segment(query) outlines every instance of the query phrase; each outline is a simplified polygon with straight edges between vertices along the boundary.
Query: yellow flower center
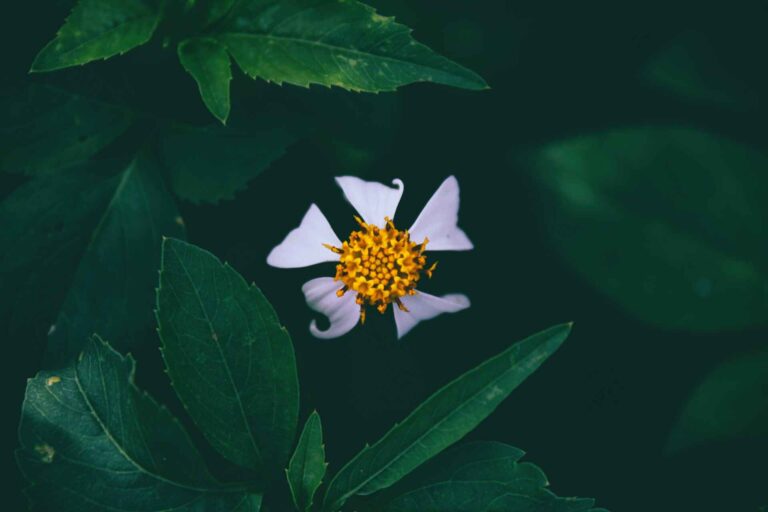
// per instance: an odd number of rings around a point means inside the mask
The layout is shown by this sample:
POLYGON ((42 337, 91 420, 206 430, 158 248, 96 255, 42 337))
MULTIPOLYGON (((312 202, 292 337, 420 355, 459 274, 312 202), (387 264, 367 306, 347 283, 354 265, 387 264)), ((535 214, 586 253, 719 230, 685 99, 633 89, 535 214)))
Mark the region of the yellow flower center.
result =
POLYGON ((426 269, 426 257, 423 253, 428 242, 427 237, 421 244, 411 241, 408 231, 401 231, 395 228, 394 223, 387 217, 385 229, 365 222, 358 217, 354 217, 362 229, 351 232, 348 240, 339 248, 324 244, 327 248, 340 255, 340 261, 336 268, 335 281, 340 281, 345 285, 336 293, 340 298, 349 291, 356 292, 356 301, 360 306, 361 323, 365 321, 366 305, 375 306, 380 313, 384 313, 390 303, 394 302, 402 311, 408 311, 401 301, 400 297, 416 294, 415 290, 422 273, 431 278, 437 263, 426 269))

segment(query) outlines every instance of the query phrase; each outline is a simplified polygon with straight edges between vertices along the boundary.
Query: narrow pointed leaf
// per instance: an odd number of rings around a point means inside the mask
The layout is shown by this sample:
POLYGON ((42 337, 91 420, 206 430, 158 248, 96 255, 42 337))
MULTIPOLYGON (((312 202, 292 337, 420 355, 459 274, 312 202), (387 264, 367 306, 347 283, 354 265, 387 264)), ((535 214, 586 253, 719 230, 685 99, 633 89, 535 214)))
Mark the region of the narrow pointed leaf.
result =
POLYGON ((200 94, 208 110, 225 125, 230 111, 230 82, 232 77, 231 73, 230 58, 225 48, 212 38, 195 38, 183 41, 178 47, 178 53, 181 64, 197 83, 200 94))
POLYGON ((426 510, 437 512, 473 512, 479 510, 540 512, 572 512, 583 511, 598 512, 592 508, 595 500, 580 498, 560 498, 547 489, 549 483, 541 469, 531 463, 519 461, 524 453, 516 448, 498 442, 474 442, 453 448, 438 456, 385 492, 372 508, 389 512, 406 512, 426 510))
POLYGON ((169 172, 170 184, 177 196, 195 203, 205 202, 214 203, 228 199, 233 199, 238 191, 245 189, 250 181, 264 171, 275 161, 282 157, 289 146, 296 141, 297 135, 277 125, 261 126, 246 130, 217 126, 197 127, 181 125, 175 125, 168 128, 160 140, 160 153, 169 172))
POLYGON ((487 87, 483 79, 473 72, 437 54, 412 38, 410 29, 376 13, 374 9, 354 0, 248 0, 238 3, 220 23, 218 36, 245 73, 277 84, 288 83, 301 86, 316 84, 341 87, 349 90, 374 92, 394 90, 400 86, 415 82, 432 82, 468 89, 483 89, 487 87))
POLYGON ((127 110, 51 87, 32 85, 21 90, 8 92, 0 96, 0 110, 5 114, 5 121, 0 127, 0 171, 33 175, 58 173, 67 167, 85 161, 108 145, 127 130, 132 123, 133 115, 127 110))
POLYGON ((213 480, 187 434, 175 418, 133 383, 134 363, 131 358, 122 356, 97 337, 93 337, 86 344, 78 361, 71 366, 51 372, 42 372, 28 382, 19 431, 21 447, 17 453, 18 464, 31 485, 27 491, 34 511, 56 510, 62 512, 99 512, 104 510, 146 512, 162 510, 232 512, 258 512, 261 497, 233 489, 225 490, 213 480))
POLYGON ((513 345, 508 349, 461 376, 431 396, 402 422, 394 427, 374 445, 367 447, 341 469, 329 485, 325 499, 325 509, 333 511, 338 510, 348 498, 356 494, 367 495, 388 487, 471 431, 484 419, 520 384, 557 350, 569 333, 571 325, 559 325, 541 332, 513 345))
POLYGON ((665 328, 711 332, 763 325, 768 321, 768 222, 768 206, 764 191, 768 189, 768 155, 728 139, 689 128, 649 127, 618 130, 580 137, 546 146, 535 153, 530 169, 542 195, 536 203, 553 244, 564 260, 583 278, 633 316, 665 328))
POLYGON ((295 435, 298 411, 298 386, 292 341, 268 301, 255 285, 250 285, 235 271, 204 250, 174 239, 164 241, 160 285, 157 296, 157 317, 166 367, 177 393, 192 417, 214 448, 235 463, 265 473, 274 473, 285 467, 295 435))
POLYGON ((151 37, 158 23, 160 14, 157 6, 145 0, 79 0, 55 38, 44 47, 36 57, 31 70, 35 72, 51 71, 72 66, 85 64, 95 60, 108 58, 125 52, 147 42, 151 37))
POLYGON ((96 331, 120 341, 114 346, 124 352, 138 345, 153 320, 152 313, 157 266, 163 236, 184 236, 184 229, 172 197, 165 188, 158 168, 146 154, 140 154, 129 163, 119 175, 109 201, 89 237, 88 243, 80 257, 78 266, 56 320, 49 333, 46 363, 48 367, 61 365, 79 353, 86 338, 96 331))
POLYGON ((327 464, 325 460, 325 449, 323 443, 322 425, 319 414, 315 411, 308 418, 286 472, 288 483, 295 506, 300 511, 308 511, 312 506, 315 493, 320 485, 326 472, 327 464))

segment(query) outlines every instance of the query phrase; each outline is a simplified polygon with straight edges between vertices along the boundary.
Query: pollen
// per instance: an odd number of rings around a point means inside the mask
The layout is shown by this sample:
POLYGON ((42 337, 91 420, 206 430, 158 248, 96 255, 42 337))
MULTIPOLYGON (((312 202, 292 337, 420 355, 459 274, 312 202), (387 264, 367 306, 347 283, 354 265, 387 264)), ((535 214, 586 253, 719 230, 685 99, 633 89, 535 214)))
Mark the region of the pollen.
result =
POLYGON ((368 224, 358 217, 354 217, 361 229, 352 232, 341 248, 325 245, 330 250, 339 255, 339 262, 336 268, 335 280, 340 281, 344 286, 337 291, 337 296, 341 297, 348 293, 356 293, 356 303, 360 305, 361 323, 365 322, 367 306, 374 307, 383 314, 393 302, 401 311, 408 311, 401 301, 402 296, 415 294, 417 285, 423 274, 430 278, 436 267, 436 263, 428 267, 424 253, 428 239, 418 242, 411 241, 408 231, 399 231, 391 219, 386 218, 386 226, 382 228, 372 224, 368 224))

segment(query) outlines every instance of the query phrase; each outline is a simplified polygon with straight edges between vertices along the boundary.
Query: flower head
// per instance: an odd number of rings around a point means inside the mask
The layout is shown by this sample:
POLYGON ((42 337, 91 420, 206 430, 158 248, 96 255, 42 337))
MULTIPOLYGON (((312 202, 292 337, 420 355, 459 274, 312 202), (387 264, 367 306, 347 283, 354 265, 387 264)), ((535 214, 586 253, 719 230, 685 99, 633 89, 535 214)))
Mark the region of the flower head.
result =
POLYGON ((474 247, 464 232, 458 227, 459 187, 455 177, 449 176, 435 192, 409 230, 398 230, 393 219, 404 188, 402 180, 393 180, 394 188, 375 182, 368 182, 355 177, 347 176, 335 178, 345 196, 360 215, 355 217, 359 227, 342 243, 318 207, 312 204, 299 225, 286 236, 285 240, 271 251, 267 259, 268 264, 281 268, 295 268, 333 261, 337 263, 335 276, 316 278, 306 283, 302 288, 309 307, 329 317, 330 327, 322 332, 313 320, 309 326, 312 334, 320 338, 341 337, 359 322, 364 323, 368 309, 373 308, 383 315, 392 303, 398 336, 402 337, 418 323, 443 313, 456 312, 469 307, 469 298, 460 294, 451 294, 440 297, 428 294, 417 288, 424 277, 431 278, 437 263, 428 262, 426 252, 434 250, 468 251, 474 247))

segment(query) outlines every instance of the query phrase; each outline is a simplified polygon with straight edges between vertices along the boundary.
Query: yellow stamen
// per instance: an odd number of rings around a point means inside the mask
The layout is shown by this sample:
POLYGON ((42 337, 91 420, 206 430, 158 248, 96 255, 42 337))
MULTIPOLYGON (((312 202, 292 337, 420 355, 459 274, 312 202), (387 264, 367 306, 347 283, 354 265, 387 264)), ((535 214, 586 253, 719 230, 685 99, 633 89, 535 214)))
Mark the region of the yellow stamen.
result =
POLYGON ((326 248, 340 255, 339 263, 336 268, 335 280, 343 282, 344 287, 337 291, 337 296, 342 297, 348 290, 356 293, 355 302, 361 306, 360 318, 362 324, 365 320, 366 306, 374 306, 381 314, 386 311, 390 303, 395 303, 401 311, 408 311, 401 301, 401 297, 414 294, 422 273, 431 278, 437 263, 426 268, 426 258, 424 251, 429 241, 426 237, 422 243, 411 242, 409 232, 398 230, 391 219, 385 218, 386 223, 384 228, 365 223, 361 218, 354 216, 361 229, 352 232, 340 249, 323 243, 326 248))
POLYGON ((343 253, 342 249, 340 249, 329 244, 327 244, 323 243, 322 245, 333 252, 338 254, 342 254, 343 253))

